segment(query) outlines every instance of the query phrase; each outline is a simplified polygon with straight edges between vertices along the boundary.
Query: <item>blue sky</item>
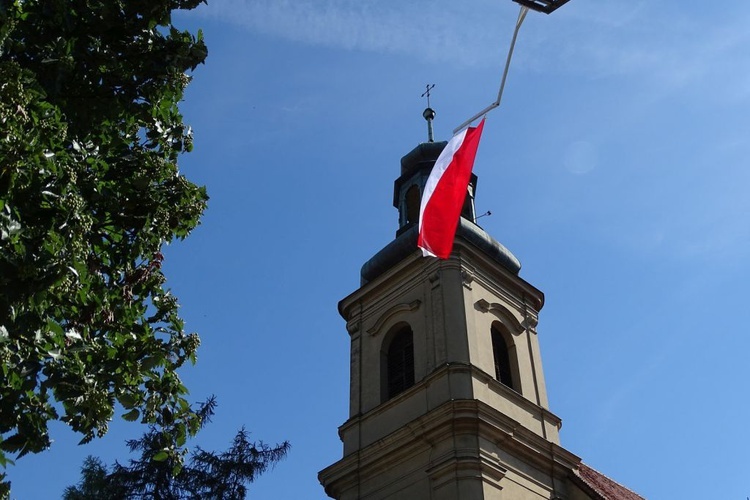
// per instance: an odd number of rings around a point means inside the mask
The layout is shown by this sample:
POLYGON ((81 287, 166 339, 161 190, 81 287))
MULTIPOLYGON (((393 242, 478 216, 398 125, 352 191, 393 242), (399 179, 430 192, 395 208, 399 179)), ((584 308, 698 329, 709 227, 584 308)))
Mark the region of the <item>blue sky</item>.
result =
MULTIPOLYGON (((563 419, 562 444, 590 465, 651 499, 743 499, 749 495, 750 438, 745 426, 750 407, 748 388, 750 241, 750 140, 750 7, 748 3, 573 0, 551 16, 530 12, 521 31, 502 106, 489 115, 476 161, 478 212, 493 211, 481 225, 522 260, 521 276, 547 294, 538 325, 551 410, 563 419)), ((316 472, 342 456, 336 430, 348 413, 348 337, 336 303, 358 287, 360 265, 394 237, 398 216, 390 201, 401 157, 426 138, 421 92, 432 82, 436 139, 447 141, 453 128, 494 100, 518 8, 511 0, 424 1, 326 0, 219 0, 176 18, 181 27, 204 30, 209 49, 208 63, 197 70, 182 109, 195 131, 195 151, 181 159, 182 170, 195 182, 206 185, 212 198, 202 224, 188 240, 168 247, 165 269, 189 329, 200 332, 199 364, 182 372, 196 402, 216 393, 219 403, 216 418, 197 441, 204 448, 224 449, 242 424, 264 442, 292 441, 291 455, 251 487, 251 499, 325 499, 316 472)), ((108 436, 82 448, 64 427, 55 427, 52 451, 21 459, 10 472, 16 498, 54 498, 79 478, 78 469, 87 453, 126 461, 125 439, 141 434, 138 426, 117 421, 108 436)))

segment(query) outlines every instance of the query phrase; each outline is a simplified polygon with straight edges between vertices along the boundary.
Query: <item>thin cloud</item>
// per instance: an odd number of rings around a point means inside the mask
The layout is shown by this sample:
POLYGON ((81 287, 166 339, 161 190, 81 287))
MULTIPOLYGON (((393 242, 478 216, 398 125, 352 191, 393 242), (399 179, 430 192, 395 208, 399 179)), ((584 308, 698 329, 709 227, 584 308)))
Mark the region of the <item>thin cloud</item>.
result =
POLYGON ((603 2, 584 9, 569 10, 570 15, 562 21, 533 25, 530 30, 534 36, 529 36, 534 47, 531 67, 537 70, 552 70, 587 75, 592 78, 622 77, 637 78, 645 84, 667 92, 684 90, 698 91, 721 90, 723 100, 745 100, 748 96, 747 83, 750 78, 750 52, 746 50, 750 41, 750 32, 747 28, 750 18, 750 9, 740 6, 733 12, 710 19, 684 16, 676 8, 665 13, 659 3, 651 2, 624 3, 603 2), (551 40, 557 40, 556 53, 543 52, 542 44, 549 44, 551 40))
MULTIPOLYGON (((750 29, 750 8, 739 6, 731 13, 709 19, 685 17, 678 9, 667 9, 659 3, 643 1, 629 2, 602 0, 592 1, 580 0, 549 17, 531 12, 521 33, 519 49, 525 53, 514 62, 518 70, 583 74, 591 78, 632 77, 666 92, 684 89, 707 91, 713 87, 722 87, 722 99, 746 99, 750 97, 747 84, 750 79, 750 29)), ((430 62, 449 62, 457 66, 496 67, 505 55, 515 19, 516 6, 511 2, 476 0, 470 5, 444 0, 401 2, 374 0, 220 0, 200 10, 203 15, 241 26, 253 32, 299 43, 349 50, 399 54, 430 62)))
POLYGON ((501 12, 508 9, 499 7, 497 2, 478 1, 475 9, 466 9, 464 5, 446 1, 420 1, 399 3, 370 0, 225 0, 211 3, 201 11, 204 15, 242 26, 254 32, 302 43, 348 50, 358 50, 408 55, 430 61, 454 61, 462 65, 480 65, 484 57, 495 54, 500 40, 508 38, 512 26, 501 12))

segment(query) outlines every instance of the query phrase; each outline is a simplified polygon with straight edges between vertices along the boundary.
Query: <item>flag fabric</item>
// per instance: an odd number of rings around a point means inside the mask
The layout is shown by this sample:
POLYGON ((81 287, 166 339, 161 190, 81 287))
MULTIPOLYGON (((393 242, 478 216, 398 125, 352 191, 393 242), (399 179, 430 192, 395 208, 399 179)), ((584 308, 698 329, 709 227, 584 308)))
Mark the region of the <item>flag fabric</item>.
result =
POLYGON ((447 259, 451 253, 454 239, 464 201, 485 119, 482 120, 477 127, 470 127, 461 131, 450 140, 437 159, 425 186, 420 208, 418 247, 422 249, 423 255, 447 259))

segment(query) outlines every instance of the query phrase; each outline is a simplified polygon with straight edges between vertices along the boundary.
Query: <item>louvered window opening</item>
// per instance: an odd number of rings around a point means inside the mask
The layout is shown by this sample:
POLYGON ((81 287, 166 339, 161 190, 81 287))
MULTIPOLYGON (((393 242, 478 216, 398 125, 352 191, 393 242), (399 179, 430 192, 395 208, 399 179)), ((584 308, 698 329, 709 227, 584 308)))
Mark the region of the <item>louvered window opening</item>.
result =
POLYGON ((405 329, 398 333, 389 346, 387 357, 387 393, 389 399, 402 392, 414 384, 414 356, 413 337, 410 329, 405 329))
POLYGON ((513 388, 513 382, 511 373, 510 358, 508 347, 502 333, 493 327, 491 331, 495 370, 495 378, 508 387, 513 388))

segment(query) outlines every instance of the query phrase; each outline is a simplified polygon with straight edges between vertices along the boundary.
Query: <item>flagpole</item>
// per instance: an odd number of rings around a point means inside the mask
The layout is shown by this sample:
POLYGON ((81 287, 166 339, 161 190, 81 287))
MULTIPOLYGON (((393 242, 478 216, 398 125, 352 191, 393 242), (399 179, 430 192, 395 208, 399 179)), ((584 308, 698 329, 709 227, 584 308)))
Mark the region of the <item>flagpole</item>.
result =
POLYGON ((510 46, 496 101, 495 101, 484 109, 471 117, 452 131, 454 135, 472 123, 472 122, 500 105, 510 65, 519 31, 529 9, 525 6, 521 6, 521 7, 510 46))

